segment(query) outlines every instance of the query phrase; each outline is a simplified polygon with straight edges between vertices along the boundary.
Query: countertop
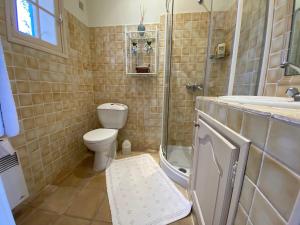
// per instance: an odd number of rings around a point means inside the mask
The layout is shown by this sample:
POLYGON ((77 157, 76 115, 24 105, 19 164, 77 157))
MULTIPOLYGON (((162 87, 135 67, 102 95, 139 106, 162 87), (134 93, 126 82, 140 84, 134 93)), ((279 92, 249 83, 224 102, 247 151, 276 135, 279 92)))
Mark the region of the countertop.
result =
POLYGON ((205 101, 213 102, 235 108, 245 111, 250 111, 254 113, 260 114, 264 114, 264 115, 268 114, 272 117, 281 120, 283 120, 290 123, 294 123, 300 125, 300 111, 299 109, 279 108, 267 106, 257 105, 247 104, 243 104, 221 100, 217 97, 208 97, 198 96, 196 99, 197 102, 207 102, 205 101))

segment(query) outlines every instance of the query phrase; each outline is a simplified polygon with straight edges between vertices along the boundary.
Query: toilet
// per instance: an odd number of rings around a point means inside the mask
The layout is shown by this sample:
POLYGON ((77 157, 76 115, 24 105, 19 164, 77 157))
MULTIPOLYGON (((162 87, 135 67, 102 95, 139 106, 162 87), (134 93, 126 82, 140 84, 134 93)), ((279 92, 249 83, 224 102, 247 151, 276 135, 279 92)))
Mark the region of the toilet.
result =
POLYGON ((94 167, 94 171, 101 171, 106 169, 109 159, 114 157, 116 153, 117 147, 117 140, 118 130, 124 127, 127 120, 128 112, 128 108, 126 105, 118 103, 105 103, 97 107, 97 112, 98 118, 104 128, 96 129, 86 133, 83 137, 84 143, 88 149, 95 152, 94 167))

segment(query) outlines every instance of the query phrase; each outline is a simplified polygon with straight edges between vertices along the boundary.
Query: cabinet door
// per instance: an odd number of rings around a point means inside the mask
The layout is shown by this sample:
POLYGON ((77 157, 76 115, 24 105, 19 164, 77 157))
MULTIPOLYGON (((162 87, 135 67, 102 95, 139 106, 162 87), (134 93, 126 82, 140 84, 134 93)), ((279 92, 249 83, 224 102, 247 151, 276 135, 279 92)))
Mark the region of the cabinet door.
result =
POLYGON ((195 144, 191 186, 191 191, 194 207, 198 221, 202 223, 202 225, 219 225, 226 224, 227 215, 229 209, 232 190, 233 169, 238 157, 239 149, 233 145, 216 131, 199 118, 198 122, 199 126, 195 134, 196 135, 195 144))

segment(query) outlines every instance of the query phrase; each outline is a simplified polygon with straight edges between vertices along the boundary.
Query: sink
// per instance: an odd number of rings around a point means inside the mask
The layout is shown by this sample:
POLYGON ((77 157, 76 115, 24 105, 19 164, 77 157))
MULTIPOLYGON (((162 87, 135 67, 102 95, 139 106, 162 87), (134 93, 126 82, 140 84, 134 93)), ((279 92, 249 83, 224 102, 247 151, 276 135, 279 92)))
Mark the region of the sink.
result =
POLYGON ((223 96, 218 98, 220 100, 228 102, 233 102, 242 104, 246 104, 259 105, 272 107, 281 108, 300 109, 300 102, 295 102, 293 98, 278 97, 258 96, 223 96))

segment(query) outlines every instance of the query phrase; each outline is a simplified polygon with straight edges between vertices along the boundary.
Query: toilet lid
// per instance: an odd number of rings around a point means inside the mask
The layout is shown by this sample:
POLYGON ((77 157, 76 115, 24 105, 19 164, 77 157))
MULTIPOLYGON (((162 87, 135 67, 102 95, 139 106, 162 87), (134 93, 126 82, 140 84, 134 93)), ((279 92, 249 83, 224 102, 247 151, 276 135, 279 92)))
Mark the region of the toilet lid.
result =
POLYGON ((118 131, 119 130, 113 129, 95 129, 97 130, 93 130, 85 134, 83 137, 84 140, 91 143, 103 141, 108 139, 112 138, 117 135, 118 131))

